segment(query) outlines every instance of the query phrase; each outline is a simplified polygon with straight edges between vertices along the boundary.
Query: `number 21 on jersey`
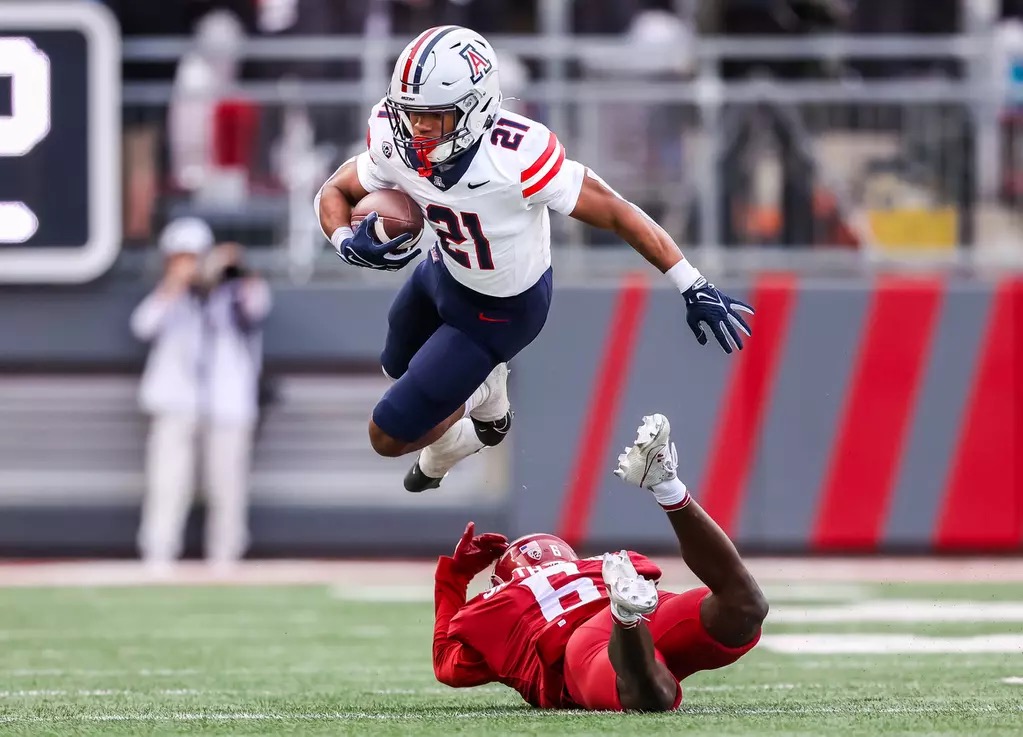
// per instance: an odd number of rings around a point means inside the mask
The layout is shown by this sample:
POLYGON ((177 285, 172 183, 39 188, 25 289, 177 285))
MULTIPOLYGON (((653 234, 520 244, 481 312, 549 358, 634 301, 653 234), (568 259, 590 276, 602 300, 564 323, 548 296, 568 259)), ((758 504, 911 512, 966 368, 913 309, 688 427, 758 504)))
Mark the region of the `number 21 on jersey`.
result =
POLYGON ((438 227, 433 228, 440 240, 441 248, 457 263, 468 270, 474 267, 469 251, 459 247, 467 241, 463 228, 471 238, 475 254, 476 268, 483 270, 491 270, 495 269, 489 241, 483 233, 479 217, 476 213, 464 212, 457 214, 448 207, 430 203, 426 209, 427 218, 438 227))

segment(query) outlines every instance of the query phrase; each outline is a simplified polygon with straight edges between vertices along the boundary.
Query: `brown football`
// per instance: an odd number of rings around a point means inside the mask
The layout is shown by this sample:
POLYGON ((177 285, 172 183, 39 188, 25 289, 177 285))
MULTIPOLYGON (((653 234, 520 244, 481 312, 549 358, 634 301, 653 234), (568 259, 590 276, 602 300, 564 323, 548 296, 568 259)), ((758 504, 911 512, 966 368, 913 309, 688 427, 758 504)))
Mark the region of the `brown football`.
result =
POLYGON ((401 246, 397 251, 403 251, 413 248, 422 236, 424 225, 422 213, 417 204, 410 196, 399 190, 387 189, 372 192, 358 202, 352 212, 351 226, 354 230, 370 212, 376 211, 378 215, 374 235, 380 243, 396 238, 404 233, 410 233, 413 237, 401 246))

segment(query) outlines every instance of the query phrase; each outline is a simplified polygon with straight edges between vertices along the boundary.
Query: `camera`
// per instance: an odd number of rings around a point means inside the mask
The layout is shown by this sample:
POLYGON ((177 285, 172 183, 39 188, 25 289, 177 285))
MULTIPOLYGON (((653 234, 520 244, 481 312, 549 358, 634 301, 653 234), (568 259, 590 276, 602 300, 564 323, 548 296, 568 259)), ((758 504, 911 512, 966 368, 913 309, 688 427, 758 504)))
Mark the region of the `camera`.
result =
POLYGON ((241 278, 250 274, 249 270, 242 265, 238 264, 230 264, 222 269, 217 280, 220 283, 225 283, 234 279, 241 278))

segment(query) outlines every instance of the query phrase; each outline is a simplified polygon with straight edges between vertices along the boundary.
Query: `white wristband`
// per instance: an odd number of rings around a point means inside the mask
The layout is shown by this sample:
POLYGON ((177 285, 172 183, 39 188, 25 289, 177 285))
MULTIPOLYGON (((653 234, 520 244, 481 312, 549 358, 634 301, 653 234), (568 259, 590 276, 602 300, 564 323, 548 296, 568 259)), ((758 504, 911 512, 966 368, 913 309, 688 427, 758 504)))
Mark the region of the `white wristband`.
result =
POLYGON ((702 276, 699 270, 683 257, 680 261, 668 270, 665 274, 673 283, 677 287, 680 292, 684 292, 694 285, 698 279, 702 276))
POLYGON ((331 236, 330 240, 336 251, 340 252, 343 241, 354 236, 354 231, 349 226, 341 226, 336 229, 331 236))

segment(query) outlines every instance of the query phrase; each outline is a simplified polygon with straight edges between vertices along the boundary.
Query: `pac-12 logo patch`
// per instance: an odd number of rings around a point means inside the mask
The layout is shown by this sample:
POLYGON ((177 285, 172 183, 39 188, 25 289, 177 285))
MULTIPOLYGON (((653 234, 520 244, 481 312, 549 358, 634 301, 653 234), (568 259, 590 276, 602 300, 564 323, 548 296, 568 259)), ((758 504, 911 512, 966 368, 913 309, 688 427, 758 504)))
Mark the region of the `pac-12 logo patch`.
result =
POLYGON ((492 61, 481 53, 471 44, 466 44, 459 53, 465 59, 469 66, 470 70, 470 78, 473 83, 479 82, 493 67, 492 61))
POLYGON ((520 546, 520 552, 521 552, 538 561, 542 558, 542 550, 536 541, 530 541, 520 546))
POLYGON ((383 154, 388 158, 390 158, 392 154, 393 149, 389 141, 384 141, 381 146, 383 154))

